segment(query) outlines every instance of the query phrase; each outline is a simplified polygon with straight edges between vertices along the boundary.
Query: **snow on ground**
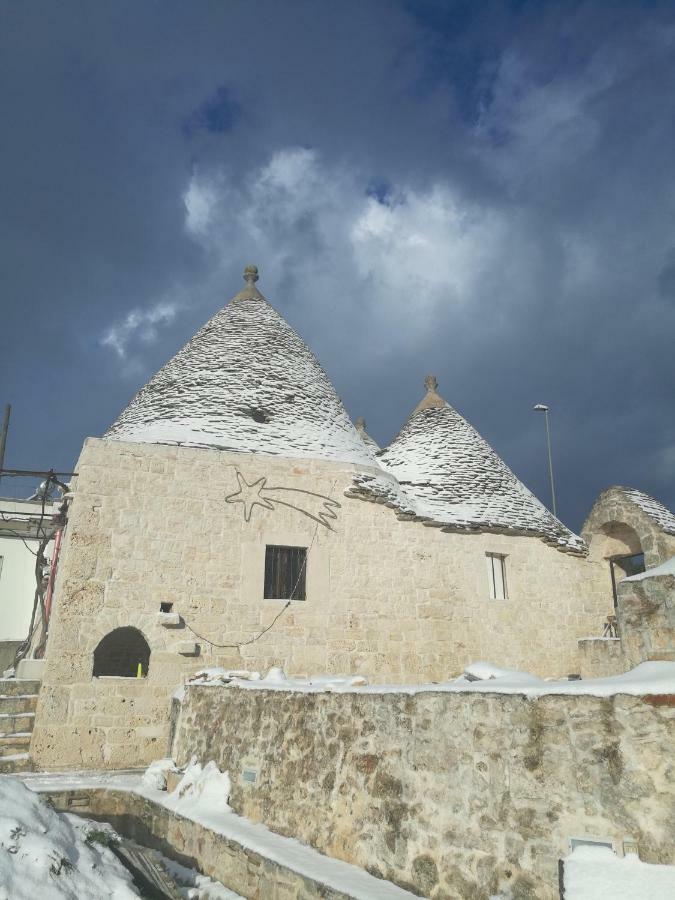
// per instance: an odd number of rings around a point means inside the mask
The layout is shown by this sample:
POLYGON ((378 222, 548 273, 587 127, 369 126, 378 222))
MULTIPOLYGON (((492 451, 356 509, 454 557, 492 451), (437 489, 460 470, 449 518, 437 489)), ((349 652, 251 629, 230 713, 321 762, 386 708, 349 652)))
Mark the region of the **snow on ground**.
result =
POLYGON ((675 556, 660 565, 649 569, 636 575, 625 578, 623 581, 630 582, 640 581, 648 578, 668 575, 675 576, 675 556))
POLYGON ((415 895, 391 883, 374 877, 358 867, 324 855, 297 840, 274 833, 260 823, 254 823, 233 812, 227 802, 226 784, 230 781, 226 773, 219 773, 214 763, 209 763, 203 768, 190 765, 186 771, 191 770, 190 778, 179 783, 174 792, 169 793, 149 787, 143 780, 142 773, 124 772, 118 774, 108 772, 26 773, 19 777, 32 791, 82 790, 98 788, 132 792, 171 809, 258 854, 305 877, 316 880, 334 890, 346 892, 357 900, 415 900, 415 895), (176 797, 182 790, 186 802, 182 804, 176 797))
MULTIPOLYGON (((639 696, 650 694, 658 695, 675 693, 675 662, 658 661, 642 663, 629 672, 609 677, 578 680, 543 680, 531 674, 503 668, 483 662, 468 666, 459 678, 445 682, 409 685, 403 684, 369 684, 365 676, 320 675, 307 678, 266 677, 257 681, 232 678, 227 683, 234 687, 247 690, 271 690, 310 693, 330 692, 343 693, 355 692, 373 694, 397 693, 412 694, 427 692, 520 694, 531 698, 549 695, 587 695, 601 697, 623 694, 639 696)), ((200 683, 218 684, 217 680, 200 683)))
POLYGON ((194 758, 185 769, 182 778, 174 790, 163 797, 163 805, 183 815, 190 817, 192 813, 214 811, 222 813, 231 811, 228 803, 231 790, 231 782, 227 772, 221 773, 214 761, 208 762, 204 767, 194 758))
POLYGON ((167 784, 167 776, 168 772, 173 771, 175 767, 174 759, 165 758, 152 762, 142 776, 142 783, 147 787, 157 790, 166 790, 167 784))
POLYGON ((71 815, 57 813, 19 780, 11 776, 0 776, 0 900, 33 900, 37 895, 43 900, 129 900, 140 896, 133 886, 132 877, 108 848, 87 840, 87 826, 71 815))
POLYGON ((642 900, 672 900, 675 896, 675 866, 646 864, 633 854, 620 859, 608 847, 578 846, 564 861, 566 900, 642 900))

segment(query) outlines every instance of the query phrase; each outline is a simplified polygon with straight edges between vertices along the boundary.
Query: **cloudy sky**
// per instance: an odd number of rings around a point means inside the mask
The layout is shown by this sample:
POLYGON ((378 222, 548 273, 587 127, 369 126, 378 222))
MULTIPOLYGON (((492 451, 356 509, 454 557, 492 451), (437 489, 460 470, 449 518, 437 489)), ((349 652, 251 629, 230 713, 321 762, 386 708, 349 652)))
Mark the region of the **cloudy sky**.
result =
POLYGON ((0 403, 13 403, 7 467, 71 469, 86 435, 101 435, 139 387, 240 287, 244 263, 258 263, 261 290, 306 340, 327 370, 353 418, 362 414, 379 443, 389 442, 422 394, 424 375, 435 372, 445 398, 473 423, 532 490, 548 503, 544 424, 533 403, 551 405, 559 512, 577 530, 598 490, 617 483, 638 487, 675 506, 675 4, 650 2, 359 0, 196 0, 192 2, 12 2, 0 0, 0 229, 0 403))

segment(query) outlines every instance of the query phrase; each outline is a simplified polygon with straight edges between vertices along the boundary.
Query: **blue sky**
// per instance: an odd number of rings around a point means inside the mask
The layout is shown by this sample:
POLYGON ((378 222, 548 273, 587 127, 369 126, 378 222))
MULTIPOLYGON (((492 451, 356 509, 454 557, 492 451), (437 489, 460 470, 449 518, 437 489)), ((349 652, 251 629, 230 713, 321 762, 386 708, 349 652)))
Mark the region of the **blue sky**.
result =
POLYGON ((531 489, 548 502, 543 420, 531 409, 539 401, 551 405, 559 510, 566 524, 578 529, 597 492, 613 483, 639 487, 675 508, 675 227, 675 8, 672 3, 480 2, 302 2, 63 2, 0 3, 0 84, 2 185, 0 403, 13 403, 7 466, 71 469, 86 435, 100 435, 137 390, 240 286, 244 263, 258 263, 263 292, 307 341, 327 370, 353 418, 362 414, 380 444, 391 440, 421 395, 426 372, 436 373, 442 393, 490 442, 531 489))

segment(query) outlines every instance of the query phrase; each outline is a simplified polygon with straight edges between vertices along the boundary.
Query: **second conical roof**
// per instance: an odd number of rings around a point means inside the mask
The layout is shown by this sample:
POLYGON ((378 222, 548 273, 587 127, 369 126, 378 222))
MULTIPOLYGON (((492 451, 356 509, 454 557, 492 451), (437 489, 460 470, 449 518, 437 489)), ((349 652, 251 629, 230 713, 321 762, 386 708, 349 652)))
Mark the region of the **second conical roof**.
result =
POLYGON ((435 377, 427 378, 427 393, 390 446, 381 453, 379 461, 394 476, 411 499, 418 514, 435 522, 475 530, 498 530, 535 534, 566 549, 581 551, 584 547, 583 542, 550 513, 544 506, 522 483, 492 448, 464 418, 437 393, 435 377))

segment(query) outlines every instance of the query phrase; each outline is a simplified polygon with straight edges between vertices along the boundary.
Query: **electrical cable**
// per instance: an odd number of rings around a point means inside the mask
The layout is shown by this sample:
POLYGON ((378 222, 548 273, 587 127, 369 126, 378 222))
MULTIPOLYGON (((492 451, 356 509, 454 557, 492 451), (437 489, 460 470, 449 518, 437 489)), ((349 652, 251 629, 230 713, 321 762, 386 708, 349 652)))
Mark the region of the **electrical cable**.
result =
MULTIPOLYGON (((235 649, 240 652, 242 647, 247 646, 257 641, 267 633, 277 622, 289 607, 292 601, 306 567, 306 563, 318 532, 319 523, 318 520, 311 541, 306 553, 295 584, 291 592, 291 596, 269 625, 252 638, 238 643, 228 644, 219 644, 212 641, 200 634, 191 627, 185 619, 183 620, 185 625, 191 633, 211 646, 220 649, 235 649)), ((333 492, 337 483, 337 479, 335 479, 328 497, 332 497, 333 492)))

